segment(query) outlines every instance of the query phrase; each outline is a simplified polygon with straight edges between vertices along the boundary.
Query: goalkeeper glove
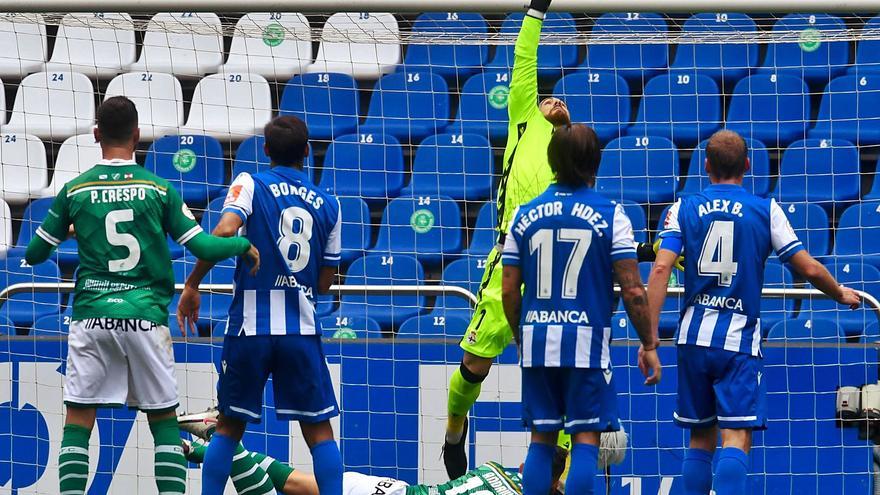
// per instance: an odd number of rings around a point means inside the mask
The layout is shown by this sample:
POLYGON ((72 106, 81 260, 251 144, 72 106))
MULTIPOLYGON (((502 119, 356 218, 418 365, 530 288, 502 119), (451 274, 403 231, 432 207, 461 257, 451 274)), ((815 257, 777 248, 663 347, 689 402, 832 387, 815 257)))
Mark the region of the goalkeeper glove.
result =
POLYGON ((550 4, 552 0, 531 0, 528 6, 530 10, 534 10, 543 14, 545 14, 549 9, 550 4))
MULTIPOLYGON (((674 267, 681 271, 684 271, 684 265, 683 267, 684 260, 684 256, 679 255, 675 262, 674 267)), ((653 245, 653 250, 655 254, 659 251, 661 239, 657 239, 653 245)))

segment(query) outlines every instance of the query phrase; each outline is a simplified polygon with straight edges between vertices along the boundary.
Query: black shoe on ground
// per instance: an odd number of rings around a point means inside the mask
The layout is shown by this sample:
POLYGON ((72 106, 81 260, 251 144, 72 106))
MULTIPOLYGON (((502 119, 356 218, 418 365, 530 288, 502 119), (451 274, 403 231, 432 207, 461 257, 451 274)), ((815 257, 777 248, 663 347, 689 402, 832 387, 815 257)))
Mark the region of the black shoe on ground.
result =
POLYGON ((456 444, 452 444, 448 442, 444 441, 442 455, 445 467, 450 480, 456 479, 466 474, 468 463, 466 454, 468 429, 468 421, 465 417, 462 436, 460 442, 456 444))

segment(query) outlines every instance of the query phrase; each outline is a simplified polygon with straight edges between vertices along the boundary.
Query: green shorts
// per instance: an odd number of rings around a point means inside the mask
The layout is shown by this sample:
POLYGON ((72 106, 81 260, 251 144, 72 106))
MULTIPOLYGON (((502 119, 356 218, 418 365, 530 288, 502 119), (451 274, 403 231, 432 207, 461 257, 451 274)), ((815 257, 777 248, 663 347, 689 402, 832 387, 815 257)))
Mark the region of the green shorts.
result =
POLYGON ((504 350, 513 340, 512 331, 507 322, 502 305, 502 271, 501 254, 494 249, 488 255, 486 267, 477 297, 478 301, 471 321, 460 343, 460 347, 469 353, 482 358, 494 358, 501 354, 504 350))

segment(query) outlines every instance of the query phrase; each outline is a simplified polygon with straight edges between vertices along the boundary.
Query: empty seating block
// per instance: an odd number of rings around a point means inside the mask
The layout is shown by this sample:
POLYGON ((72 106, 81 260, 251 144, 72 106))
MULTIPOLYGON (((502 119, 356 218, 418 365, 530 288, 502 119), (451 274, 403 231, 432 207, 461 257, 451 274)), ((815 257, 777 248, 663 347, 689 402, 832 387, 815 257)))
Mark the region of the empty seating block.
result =
MULTIPOLYGON (((0 310, 0 315, 8 318, 16 327, 31 327, 38 318, 59 312, 62 298, 60 293, 40 293, 27 291, 12 296, 0 310)), ((9 257, 1 262, 0 286, 7 287, 19 283, 60 283, 60 276, 58 267, 53 261, 47 261, 36 266, 29 266, 22 257, 9 257)))
POLYGON ((209 202, 201 218, 200 225, 205 233, 212 233, 214 229, 218 225, 222 216, 222 211, 225 201, 225 197, 219 197, 209 202))
MULTIPOLYGON (((668 45, 663 43, 597 44, 589 47, 584 66, 590 70, 599 70, 614 71, 628 80, 640 84, 666 68, 668 64, 668 45)), ((664 17, 655 13, 630 13, 608 13, 599 17, 592 29, 595 34, 631 34, 666 36, 668 28, 664 17)))
MULTIPOLYGON (((781 299, 771 298, 761 298, 761 305, 760 322, 763 333, 773 326, 777 322, 791 318, 795 305, 795 300, 790 298, 781 299)), ((792 274, 781 264, 777 263, 766 263, 764 270, 764 288, 790 288, 794 286, 792 274)))
POLYGON ((828 214, 820 205, 813 203, 791 203, 787 204, 780 204, 797 236, 807 250, 814 256, 823 256, 829 254, 830 244, 830 227, 828 214))
MULTIPOLYGON (((538 73, 539 78, 556 78, 563 74, 566 70, 575 68, 578 63, 578 52, 576 44, 543 44, 538 47, 537 55, 538 73)), ((558 37, 577 34, 577 28, 572 14, 566 13, 551 12, 546 14, 541 33, 554 35, 558 37)), ((512 69, 514 62, 514 44, 496 46, 495 55, 487 65, 487 69, 501 69, 508 70, 512 69)), ((501 27, 501 33, 515 38, 520 30, 524 16, 521 12, 508 14, 501 27)))
POLYGON ((228 59, 220 69, 220 73, 247 73, 256 74, 273 81, 286 80, 296 74, 302 73, 312 62, 311 28, 304 14, 283 12, 247 13, 239 19, 234 30, 228 59))
POLYGON ((631 103, 629 86, 623 78, 612 73, 592 72, 566 75, 555 84, 553 95, 565 101, 573 122, 585 123, 594 129, 601 142, 607 142, 620 136, 630 124, 631 103))
POLYGON ((714 80, 705 75, 682 73, 672 73, 652 78, 645 87, 640 103, 636 122, 628 130, 628 134, 640 136, 662 136, 670 139, 680 146, 690 147, 707 138, 721 127, 722 116, 721 103, 722 98, 718 87, 714 80))
MULTIPOLYGON (((346 274, 345 285, 418 285, 423 283, 424 271, 420 263, 413 257, 402 255, 368 255, 353 262, 346 274)), ((392 294, 393 295, 374 295, 345 295, 341 297, 340 314, 348 316, 359 316, 373 318, 385 330, 401 325, 407 319, 420 313, 425 306, 425 296, 392 294)))
POLYGON ((45 188, 48 177, 46 158, 46 152, 43 142, 34 136, 23 134, 0 134, 0 191, 3 199, 10 204, 24 204, 31 198, 40 195, 40 191, 45 188))
POLYGON ((834 254, 838 262, 864 262, 880 268, 880 201, 875 200, 853 205, 846 209, 841 216, 836 232, 834 254))
POLYGON ((487 70, 486 72, 472 76, 465 83, 460 92, 456 120, 448 129, 461 130, 461 133, 478 134, 498 142, 507 136, 509 119, 507 110, 508 106, 510 74, 507 70, 487 70))
POLYGON ((364 256, 367 250, 372 244, 370 212, 367 205, 362 199, 355 197, 339 197, 342 220, 341 234, 342 262, 347 264, 360 257, 364 256))
POLYGON ((858 149, 849 141, 833 139, 806 139, 791 144, 784 152, 780 166, 780 176, 773 194, 781 202, 819 202, 827 209, 835 206, 835 202, 842 202, 858 199, 860 189, 859 160, 858 149))
POLYGON ((322 30, 320 47, 314 64, 308 67, 307 72, 322 73, 331 73, 335 72, 348 74, 358 79, 376 79, 395 70, 400 61, 401 47, 396 43, 377 42, 376 40, 399 39, 399 24, 392 13, 350 13, 340 12, 332 15, 328 18, 322 30))
POLYGON ((394 137, 381 134, 362 133, 343 136, 336 139, 330 144, 325 155, 321 177, 320 186, 339 196, 359 196, 368 201, 384 200, 390 197, 396 197, 403 186, 404 178, 403 154, 399 142, 394 137))
POLYGON ((487 201, 480 209, 477 216, 474 228, 471 234, 470 246, 462 253, 473 257, 486 257, 495 245, 498 239, 497 220, 498 213, 496 205, 494 201, 487 201))
POLYGON ((376 244, 372 251, 376 253, 403 254, 416 257, 424 265, 436 266, 461 251, 461 214, 456 203, 450 198, 443 196, 398 197, 389 203, 383 214, 376 244))
POLYGON ((772 74, 761 74, 744 78, 737 83, 729 104, 726 127, 739 133, 744 136, 759 140, 771 148, 782 148, 795 141, 805 137, 810 116, 810 102, 808 88, 802 79, 793 76, 772 74))
POLYGON ((13 246, 12 221, 12 215, 8 204, 4 201, 0 200, 0 259, 5 258, 8 251, 13 246))
POLYGON ((24 77, 19 86, 9 123, 1 128, 3 133, 30 134, 43 139, 61 140, 70 136, 92 131, 95 115, 95 106, 92 82, 85 75, 73 72, 40 72, 24 77))
MULTIPOLYGON (((233 164, 232 175, 233 179, 241 173, 245 172, 252 174, 270 169, 271 160, 265 153, 264 147, 265 143, 265 138, 261 135, 249 137, 240 143, 236 151, 233 164)), ((311 152, 304 159, 303 168, 312 180, 314 175, 314 158, 311 152)))
POLYGON ((484 17, 478 13, 458 12, 422 13, 412 25, 412 38, 408 46, 401 70, 406 72, 417 71, 431 71, 453 82, 464 79, 480 71, 487 60, 488 46, 484 43, 467 44, 468 37, 474 39, 487 33, 488 27, 484 17), (455 39, 460 41, 455 44, 437 44, 434 39, 455 39), (425 39, 427 44, 419 44, 420 39, 425 39))
POLYGON ((135 103, 138 111, 138 121, 141 139, 148 141, 167 135, 177 134, 184 121, 183 95, 180 83, 173 75, 161 73, 144 72, 122 74, 111 80, 106 89, 106 98, 119 95, 127 97, 135 103))
POLYGON ((71 136, 63 142, 57 154, 51 183, 39 193, 40 197, 55 197, 67 182, 90 169, 103 159, 102 152, 92 133, 71 136))
MULTIPOLYGON (((450 262, 443 271, 441 281, 443 285, 459 287, 465 289, 475 296, 478 294, 482 277, 486 268, 486 259, 481 257, 468 257, 450 262)), ((471 301, 457 295, 449 294, 438 296, 435 301, 434 308, 430 314, 432 317, 447 318, 456 318, 466 321, 471 319, 473 312, 473 307, 471 301)), ((463 335, 465 329, 461 328, 457 335, 463 335)))
POLYGON ((351 338, 382 338, 382 333, 379 324, 372 318, 357 316, 347 316, 340 314, 335 314, 322 318, 320 321, 324 337, 348 339, 351 338))
POLYGON ((407 72, 386 75, 376 84, 371 99, 367 117, 359 131, 363 133, 382 133, 391 135, 403 141, 416 142, 436 132, 442 131, 449 122, 450 106, 447 84, 441 76, 427 72, 407 72))
POLYGON ((477 201, 489 198, 493 183, 493 161, 492 150, 488 141, 483 136, 472 134, 438 134, 425 139, 418 147, 413 165, 411 183, 403 190, 402 194, 416 196, 431 196, 444 195, 456 200, 477 201))
MULTIPOLYGON (((866 309, 864 306, 856 310, 852 310, 831 300, 816 297, 802 300, 798 320, 830 319, 840 325, 848 336, 860 336, 866 326, 876 320, 873 310, 866 309)), ((828 269, 841 284, 856 290, 862 290, 876 297, 880 294, 880 271, 874 266, 857 262, 827 263, 828 269)))
MULTIPOLYGON (((759 196, 766 196, 770 191, 770 163, 768 151, 762 142, 749 138, 744 138, 748 147, 751 168, 746 174, 743 181, 743 187, 748 191, 759 196)), ((706 152, 705 151, 708 141, 702 141, 691 156, 687 176, 683 178, 685 182, 681 194, 693 194, 701 191, 711 184, 705 169, 706 152)))
POLYGON ((184 201, 191 206, 202 207, 212 198, 223 192, 225 171, 222 147, 217 140, 207 136, 180 135, 163 137, 153 143, 148 150, 145 163, 145 168, 168 180, 180 193, 184 201))
POLYGON ((79 72, 94 78, 104 78, 114 76, 135 62, 136 51, 134 27, 131 17, 125 13, 97 12, 99 13, 70 13, 63 17, 56 36, 52 56, 46 65, 46 70, 52 72, 79 72))
POLYGON ((684 23, 683 34, 697 37, 712 35, 722 38, 730 37, 730 42, 716 43, 708 43, 696 41, 692 43, 681 43, 676 46, 676 55, 671 67, 677 73, 681 72, 706 75, 712 78, 722 86, 730 86, 749 74, 750 70, 758 65, 758 43, 738 43, 734 41, 739 35, 745 38, 755 33, 756 25, 748 15, 740 13, 703 13, 693 15, 684 23))
POLYGON ((647 221, 644 209, 638 204, 631 201, 619 201, 623 206, 624 210, 632 225, 635 242, 648 242, 648 236, 647 221))
POLYGON ((771 327, 767 337, 769 340, 804 341, 836 341, 846 337, 840 326, 833 320, 822 318, 814 319, 802 319, 782 321, 777 322, 771 327))
POLYGON ((823 31, 843 32, 846 28, 843 21, 835 16, 824 14, 815 14, 794 13, 785 16, 774 24, 773 32, 800 32, 797 42, 775 43, 768 44, 765 58, 759 72, 790 75, 801 78, 811 83, 818 82, 823 84, 846 71, 849 63, 849 44, 845 41, 828 41, 824 39, 823 31))
POLYGON ((250 74, 228 73, 210 75, 201 80, 195 89, 186 124, 181 130, 181 134, 203 134, 222 139, 239 141, 249 136, 259 133, 272 117, 272 99, 268 83, 262 76, 250 74))
POLYGON ((413 317, 405 321, 398 330, 397 337, 402 338, 410 337, 434 338, 461 337, 465 332, 470 322, 469 319, 465 319, 457 316, 436 316, 432 314, 413 317))
POLYGON ((627 136, 616 139, 607 145, 602 154, 602 158, 597 177, 597 190, 608 198, 619 201, 625 199, 640 203, 668 203, 673 201, 678 181, 679 158, 677 148, 668 138, 649 136, 627 136))
POLYGON ((47 55, 47 37, 45 20, 41 14, 5 13, 0 16, 0 46, 4 47, 0 55, 0 77, 22 78, 31 73, 43 70, 47 55))
POLYGON ((38 319, 29 333, 32 336, 66 336, 69 332, 69 326, 72 320, 72 306, 62 314, 45 316, 38 319))
POLYGON ((169 73, 182 77, 197 77, 209 73, 216 72, 223 61, 223 29, 219 17, 213 13, 178 12, 156 14, 147 24, 140 57, 129 69, 133 72, 160 72, 169 73))
POLYGON ((828 85, 822 97, 816 125, 809 133, 809 137, 842 139, 850 141, 858 145, 874 145, 880 143, 880 74, 845 75, 834 79, 828 85))
MULTIPOLYGON (((849 72, 854 74, 865 75, 880 73, 880 40, 874 39, 864 39, 858 43, 856 48, 855 63, 849 68, 849 72)), ((865 23, 863 30, 868 31, 876 30, 880 29, 880 16, 875 16, 865 23)))
MULTIPOLYGON (((12 255, 23 257, 26 247, 35 234, 36 229, 40 226, 47 215, 54 198, 46 198, 36 200, 30 203, 25 210, 22 216, 21 226, 15 248, 12 255)), ((78 247, 76 238, 70 238, 63 240, 50 259, 65 268, 74 268, 78 263, 78 247)))
POLYGON ((280 115, 295 115, 308 125, 310 139, 328 139, 356 131, 359 123, 359 93, 356 81, 350 75, 339 73, 313 73, 293 77, 285 86, 280 103, 280 115))

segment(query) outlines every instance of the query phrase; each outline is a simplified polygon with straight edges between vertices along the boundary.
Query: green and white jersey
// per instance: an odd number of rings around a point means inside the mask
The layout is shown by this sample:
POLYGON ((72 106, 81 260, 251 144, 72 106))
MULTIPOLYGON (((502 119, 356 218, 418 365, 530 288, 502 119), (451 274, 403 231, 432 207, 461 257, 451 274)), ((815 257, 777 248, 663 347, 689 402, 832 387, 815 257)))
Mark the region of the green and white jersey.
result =
POLYGON ((77 271, 72 320, 98 318, 141 319, 164 325, 168 323, 168 307, 174 292, 174 279, 166 234, 183 245, 202 231, 179 194, 169 183, 130 160, 104 160, 66 184, 55 198, 46 218, 35 234, 55 247, 68 236, 69 226, 73 225, 76 231, 80 264, 77 271))
POLYGON ((489 462, 467 472, 464 476, 440 485, 414 485, 406 488, 406 495, 518 495, 522 493, 522 480, 519 474, 506 471, 498 463, 489 462))

